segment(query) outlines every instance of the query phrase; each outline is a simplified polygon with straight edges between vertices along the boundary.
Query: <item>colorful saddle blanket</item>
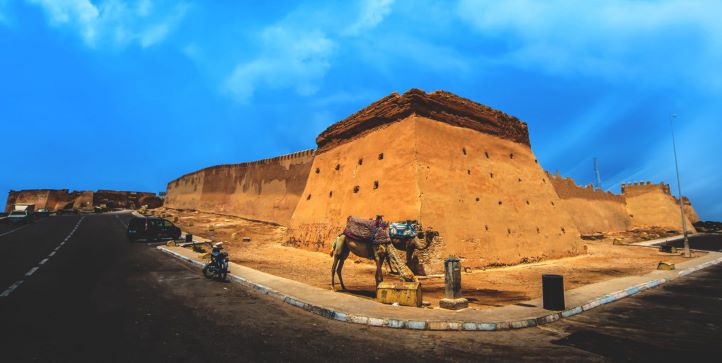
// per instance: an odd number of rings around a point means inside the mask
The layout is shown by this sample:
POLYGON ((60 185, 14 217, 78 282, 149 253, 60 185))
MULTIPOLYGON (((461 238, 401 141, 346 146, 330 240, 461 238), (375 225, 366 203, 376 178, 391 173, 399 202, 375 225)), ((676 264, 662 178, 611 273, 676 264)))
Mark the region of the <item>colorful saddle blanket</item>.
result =
POLYGON ((403 239, 408 239, 416 237, 417 233, 414 227, 411 223, 391 223, 389 226, 389 234, 390 238, 403 239))
POLYGON ((390 243, 390 239, 388 233, 387 224, 383 222, 378 226, 377 226, 375 221, 351 216, 347 219, 347 224, 344 233, 347 237, 352 238, 358 241, 362 241, 375 244, 390 243))

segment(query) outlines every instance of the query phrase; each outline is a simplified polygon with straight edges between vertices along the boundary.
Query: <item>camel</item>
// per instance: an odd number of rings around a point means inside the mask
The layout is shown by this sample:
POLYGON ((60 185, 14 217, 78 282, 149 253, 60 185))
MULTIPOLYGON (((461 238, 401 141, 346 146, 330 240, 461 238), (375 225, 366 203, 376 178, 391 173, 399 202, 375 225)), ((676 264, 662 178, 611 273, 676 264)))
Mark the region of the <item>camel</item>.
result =
POLYGON ((405 221, 405 223, 410 225, 418 232, 416 238, 403 239, 391 238, 392 245, 398 250, 405 251, 406 255, 406 266, 409 267, 414 274, 418 273, 412 264, 413 262, 414 253, 416 250, 421 251, 430 247, 433 240, 439 233, 428 228, 425 233, 420 223, 414 220, 405 221), (425 242, 421 242, 422 238, 425 242))
MULTIPOLYGON (((336 237, 330 255, 334 258, 331 271, 332 277, 332 289, 335 289, 335 275, 338 275, 342 290, 346 290, 342 276, 342 269, 345 261, 348 257, 349 253, 353 253, 357 256, 372 259, 376 262, 376 269, 375 276, 376 286, 383 281, 382 266, 384 261, 389 259, 387 245, 381 244, 373 244, 366 241, 358 241, 349 237, 342 233, 336 237)), ((419 234, 412 240, 404 241, 398 240, 394 242, 398 247, 411 252, 407 252, 407 264, 410 260, 409 255, 412 255, 414 249, 422 245, 418 240, 419 236, 427 241, 422 249, 428 248, 434 237, 438 235, 438 232, 428 230, 419 234)))

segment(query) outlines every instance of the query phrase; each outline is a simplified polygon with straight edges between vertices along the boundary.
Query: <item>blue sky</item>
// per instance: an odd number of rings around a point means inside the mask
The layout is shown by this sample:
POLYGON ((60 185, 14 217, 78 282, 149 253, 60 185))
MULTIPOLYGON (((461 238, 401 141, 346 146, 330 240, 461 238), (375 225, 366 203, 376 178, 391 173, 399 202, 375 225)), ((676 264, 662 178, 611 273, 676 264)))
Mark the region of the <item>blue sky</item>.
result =
POLYGON ((241 2, 130 0, 0 0, 0 114, 4 165, 0 182, 0 204, 10 189, 42 188, 107 189, 160 191, 176 176, 210 165, 248 161, 315 147, 315 136, 326 127, 393 91, 403 92, 414 87, 429 91, 443 89, 515 115, 529 124, 533 149, 543 166, 584 184, 594 181, 592 158, 597 156, 604 188, 618 193, 622 181, 666 181, 676 190, 669 119, 674 112, 683 193, 689 196, 703 219, 722 220, 720 187, 722 143, 722 3, 715 1, 471 1, 379 0, 375 1, 241 2))

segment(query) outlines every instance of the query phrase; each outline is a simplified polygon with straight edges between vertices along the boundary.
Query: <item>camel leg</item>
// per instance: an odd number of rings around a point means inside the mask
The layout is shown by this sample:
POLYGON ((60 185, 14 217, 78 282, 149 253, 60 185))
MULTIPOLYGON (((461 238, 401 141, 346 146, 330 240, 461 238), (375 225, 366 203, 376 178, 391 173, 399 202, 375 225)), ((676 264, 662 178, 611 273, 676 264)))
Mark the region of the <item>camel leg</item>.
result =
POLYGON ((337 270, 337 266, 339 262, 339 258, 338 254, 334 251, 332 269, 331 268, 332 286, 332 290, 336 291, 335 290, 335 275, 337 270))
POLYGON ((415 249, 415 244, 408 243, 406 250, 406 264, 413 273, 416 274, 416 272, 414 266, 412 266, 413 260, 413 256, 415 249))
POLYGON ((348 256, 348 253, 342 253, 342 255, 339 259, 339 263, 337 268, 337 272, 342 290, 346 290, 343 280, 342 276, 342 272, 343 266, 345 261, 348 256))
POLYGON ((384 261, 387 257, 387 255, 382 252, 382 246, 379 246, 374 249, 374 258, 376 261, 376 274, 375 276, 376 282, 377 287, 379 283, 383 281, 382 266, 384 261))

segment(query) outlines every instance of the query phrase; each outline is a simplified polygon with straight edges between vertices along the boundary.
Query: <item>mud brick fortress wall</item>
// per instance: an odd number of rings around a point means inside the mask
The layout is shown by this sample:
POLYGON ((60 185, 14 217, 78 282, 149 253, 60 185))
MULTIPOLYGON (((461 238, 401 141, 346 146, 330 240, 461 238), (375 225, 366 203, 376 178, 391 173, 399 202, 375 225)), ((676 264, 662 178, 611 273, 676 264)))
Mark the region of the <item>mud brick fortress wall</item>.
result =
POLYGON ((304 189, 309 173, 314 153, 312 149, 291 154, 247 163, 214 166, 187 174, 167 184, 165 207, 180 209, 191 209, 239 216, 245 218, 287 225, 304 189))
MULTIPOLYGON (((632 219, 633 227, 640 227, 657 226, 677 230, 682 230, 682 221, 679 206, 679 200, 671 195, 669 185, 663 183, 653 184, 650 182, 637 182, 633 183, 627 183, 622 185, 622 194, 624 195, 629 213, 632 219)), ((688 230, 695 231, 691 223, 700 220, 689 203, 685 209, 686 222, 688 230)))
POLYGON ((414 219, 439 232, 440 236, 429 249, 420 253, 419 266, 426 274, 443 271, 442 261, 449 255, 462 257, 465 266, 474 267, 525 262, 579 254, 581 249, 580 233, 623 231, 639 226, 659 226, 681 230, 679 210, 673 211, 674 198, 659 188, 636 189, 629 186, 621 196, 580 186, 571 181, 545 172, 532 152, 526 123, 502 112, 443 91, 427 93, 413 88, 402 95, 394 93, 375 102, 354 114, 332 125, 316 138, 318 149, 255 162, 215 166, 185 175, 168 184, 165 207, 206 211, 277 223, 287 227, 286 243, 310 250, 328 251, 334 237, 342 231, 349 215, 371 218, 381 213, 387 221, 414 219))
POLYGON ((469 267, 515 263, 577 254, 580 248, 579 234, 572 219, 565 213, 560 213, 560 201, 530 148, 526 124, 501 112, 445 92, 425 93, 419 90, 412 90, 402 95, 393 94, 325 130, 316 140, 319 146, 305 190, 291 221, 288 232, 290 240, 303 247, 320 250, 329 249, 332 237, 342 231, 347 215, 371 217, 380 212, 388 221, 414 219, 440 232, 442 238, 421 256, 421 264, 426 273, 442 271, 442 259, 450 255, 460 256, 469 267))
POLYGON ((629 230, 633 224, 626 207, 626 202, 624 196, 596 189, 590 184, 585 187, 577 186, 571 178, 563 178, 557 174, 553 175, 547 172, 548 176, 561 200, 561 204, 564 210, 571 216, 580 232, 584 234, 599 232, 617 232, 629 230))
MULTIPOLYGON (((624 183, 621 188, 622 194, 618 195, 593 188, 591 184, 584 187, 577 186, 572 179, 560 177, 557 172, 554 176, 547 172, 548 176, 552 182, 558 195, 562 200, 563 209, 572 217, 581 233, 608 232, 616 232, 639 228, 659 227, 678 231, 682 231, 679 201, 671 195, 669 185, 663 183, 655 184, 647 182, 624 183)), ((694 231, 693 223, 700 220, 687 198, 683 197, 688 230, 694 231)))

